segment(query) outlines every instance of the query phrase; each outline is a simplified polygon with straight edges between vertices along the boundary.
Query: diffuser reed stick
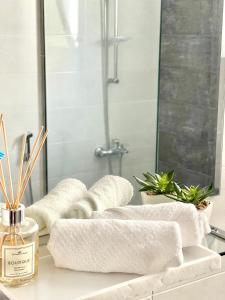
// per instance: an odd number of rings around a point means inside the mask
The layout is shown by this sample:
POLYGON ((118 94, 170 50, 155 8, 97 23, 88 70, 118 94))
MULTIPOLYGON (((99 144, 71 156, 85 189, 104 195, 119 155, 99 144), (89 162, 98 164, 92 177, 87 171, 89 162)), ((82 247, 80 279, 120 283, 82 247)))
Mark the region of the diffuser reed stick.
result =
POLYGON ((0 186, 3 193, 4 199, 6 203, 7 208, 10 208, 10 201, 7 194, 6 189, 6 187, 4 183, 3 182, 2 177, 3 179, 2 173, 3 171, 2 164, 0 161, 0 171, 1 173, 0 186))
MULTIPOLYGON (((44 134, 42 138, 42 134, 44 129, 43 125, 40 129, 36 138, 33 146, 31 152, 25 171, 23 173, 24 165, 24 156, 26 144, 26 135, 23 136, 21 151, 20 156, 19 171, 18 175, 16 196, 14 199, 14 194, 13 187, 11 171, 10 160, 8 145, 8 140, 5 126, 2 113, 0 116, 0 129, 2 129, 4 146, 5 150, 6 158, 6 163, 8 175, 10 192, 10 198, 7 194, 6 182, 5 180, 4 171, 2 163, 0 158, 0 188, 3 194, 7 209, 18 209, 19 205, 20 204, 28 183, 40 154, 46 140, 48 133, 48 129, 44 134)), ((3 157, 5 155, 2 153, 3 157)))
MULTIPOLYGON (((5 178, 3 168, 1 160, 0 162, 0 169, 2 182, 4 187, 5 187, 5 178)), ((3 116, 1 113, 0 120, 0 130, 2 126, 2 120, 3 116)))
POLYGON ((10 208, 10 202, 7 195, 5 187, 4 187, 2 182, 0 179, 0 187, 2 191, 3 195, 5 199, 7 208, 10 208))
POLYGON ((12 203, 14 200, 14 196, 12 180, 11 170, 10 161, 10 157, 8 147, 8 142, 6 130, 3 117, 2 118, 2 127, 4 142, 5 151, 6 155, 6 159, 8 175, 10 191, 11 199, 12 203))
POLYGON ((10 208, 10 201, 7 194, 5 182, 4 172, 3 169, 2 162, 0 159, 0 186, 2 190, 4 198, 5 198, 6 206, 8 208, 10 208))
POLYGON ((25 135, 23 136, 22 145, 20 158, 19 171, 18 178, 17 189, 16 200, 18 199, 21 188, 22 177, 24 161, 24 156, 25 152, 26 144, 27 135, 25 135))
MULTIPOLYGON (((0 159, 0 179, 1 183, 0 186, 2 190, 4 198, 5 198, 6 206, 8 208, 10 208, 10 201, 8 197, 6 188, 5 179, 3 168, 2 162, 0 159)), ((2 122, 3 116, 1 113, 0 118, 0 130, 2 126, 2 122)))
POLYGON ((44 127, 40 128, 38 135, 32 148, 31 154, 26 167, 24 167, 24 156, 26 145, 26 135, 23 136, 22 141, 21 150, 19 158, 19 168, 17 181, 17 189, 14 197, 8 145, 8 142, 6 130, 2 115, 0 117, 0 129, 2 129, 5 153, 0 152, 0 188, 3 194, 6 204, 1 207, 1 219, 0 252, 0 281, 9 285, 15 286, 27 283, 37 275, 38 269, 38 228, 37 224, 34 220, 24 217, 24 207, 21 203, 26 188, 47 137, 48 131, 43 134, 44 127), (6 163, 4 166, 7 168, 8 178, 7 182, 10 192, 8 197, 7 193, 3 166, 1 160, 6 153, 6 163), (25 247, 26 251, 20 250, 25 247), (26 223, 26 227, 22 225, 26 223), (12 258, 13 260, 13 264, 11 264, 12 258))
POLYGON ((0 162, 0 176, 2 184, 5 190, 6 190, 5 180, 3 168, 1 159, 0 162))
POLYGON ((41 151, 43 147, 48 134, 48 130, 46 130, 46 131, 39 146, 38 150, 31 164, 31 166, 28 173, 26 179, 25 177, 22 185, 22 189, 20 193, 19 197, 16 201, 15 205, 17 208, 23 196, 26 189, 28 183, 32 174, 34 167, 38 158, 39 158, 41 151))
POLYGON ((42 125, 39 131, 38 135, 35 140, 33 147, 32 147, 29 159, 27 163, 26 169, 22 177, 22 184, 23 184, 26 177, 28 173, 32 160, 36 147, 41 137, 42 133, 44 129, 44 128, 42 125))

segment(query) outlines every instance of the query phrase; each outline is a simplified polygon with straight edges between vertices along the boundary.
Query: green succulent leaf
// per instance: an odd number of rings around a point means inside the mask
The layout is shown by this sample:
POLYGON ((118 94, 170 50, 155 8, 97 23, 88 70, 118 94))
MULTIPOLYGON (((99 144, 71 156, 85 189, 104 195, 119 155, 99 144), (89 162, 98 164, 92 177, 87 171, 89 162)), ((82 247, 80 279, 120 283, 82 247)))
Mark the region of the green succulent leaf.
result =
POLYGON ((148 173, 150 172, 143 173, 145 180, 140 179, 135 176, 134 177, 136 180, 142 187, 139 191, 149 191, 156 194, 163 194, 172 193, 174 190, 173 181, 174 175, 174 171, 169 171, 171 172, 162 172, 159 174, 155 173, 155 174, 148 173))
POLYGON ((174 200, 179 201, 181 201, 187 203, 191 203, 195 205, 198 209, 199 206, 202 202, 203 201, 214 192, 214 190, 213 185, 201 188, 199 185, 195 186, 192 185, 188 187, 183 185, 181 188, 177 183, 174 182, 174 189, 175 191, 172 196, 174 200))
POLYGON ((212 184, 203 188, 198 185, 194 186, 195 185, 188 186, 174 181, 175 174, 173 170, 168 172, 162 172, 159 174, 155 173, 154 175, 148 172, 144 173, 143 172, 144 180, 134 176, 135 180, 141 185, 140 192, 149 192, 155 194, 165 194, 169 198, 178 201, 186 203, 192 203, 198 208, 202 209, 208 205, 206 198, 214 193, 214 189, 212 184))
POLYGON ((147 187, 143 187, 139 189, 139 192, 144 192, 149 191, 149 186, 145 186, 147 187))
POLYGON ((179 185, 175 182, 174 183, 174 189, 178 196, 179 195, 183 192, 182 191, 179 185))
POLYGON ((147 182, 142 180, 135 176, 134 177, 138 183, 142 185, 143 186, 148 187, 149 185, 147 182))
POLYGON ((171 181, 174 179, 174 174, 175 176, 174 171, 169 171, 167 174, 168 180, 171 181))

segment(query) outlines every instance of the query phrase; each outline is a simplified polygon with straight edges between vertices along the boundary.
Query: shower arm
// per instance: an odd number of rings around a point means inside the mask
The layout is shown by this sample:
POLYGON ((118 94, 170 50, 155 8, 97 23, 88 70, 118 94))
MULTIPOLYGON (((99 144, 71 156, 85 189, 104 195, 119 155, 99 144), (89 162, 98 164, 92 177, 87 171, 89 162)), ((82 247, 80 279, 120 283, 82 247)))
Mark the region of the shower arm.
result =
POLYGON ((119 84, 118 73, 118 38, 119 38, 118 33, 118 0, 114 0, 114 36, 113 40, 114 54, 114 67, 113 78, 108 79, 108 82, 117 84, 118 82, 119 84))

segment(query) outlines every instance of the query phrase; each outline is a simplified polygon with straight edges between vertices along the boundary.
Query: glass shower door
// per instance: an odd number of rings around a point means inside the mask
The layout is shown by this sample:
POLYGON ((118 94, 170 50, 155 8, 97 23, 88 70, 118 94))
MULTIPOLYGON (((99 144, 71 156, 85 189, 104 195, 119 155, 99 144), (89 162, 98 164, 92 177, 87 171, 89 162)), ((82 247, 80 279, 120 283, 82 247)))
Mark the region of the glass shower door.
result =
POLYGON ((107 174, 121 175, 133 182, 133 175, 139 175, 144 171, 155 172, 156 152, 158 72, 160 28, 160 0, 45 0, 45 34, 46 56, 47 124, 49 129, 48 148, 48 181, 50 189, 63 178, 74 177, 83 181, 88 187, 101 177, 107 174), (107 152, 105 156, 95 152, 96 148, 107 152))
POLYGON ((89 186, 96 180, 108 172, 107 163, 95 157, 94 152, 96 145, 104 143, 104 128, 102 102, 101 55, 100 5, 98 0, 94 1, 73 0, 69 1, 62 0, 58 1, 54 0, 45 0, 45 30, 46 52, 46 75, 47 97, 47 121, 50 134, 48 140, 48 177, 50 189, 58 182, 62 179, 68 177, 76 177, 83 181, 89 186))

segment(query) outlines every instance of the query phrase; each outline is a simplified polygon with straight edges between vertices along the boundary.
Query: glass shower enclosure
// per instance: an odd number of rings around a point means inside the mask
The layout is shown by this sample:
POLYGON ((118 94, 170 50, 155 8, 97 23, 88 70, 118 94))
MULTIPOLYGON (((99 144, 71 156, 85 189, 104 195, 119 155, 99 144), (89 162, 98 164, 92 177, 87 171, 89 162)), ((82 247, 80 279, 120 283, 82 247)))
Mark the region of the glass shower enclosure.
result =
MULTIPOLYGON (((108 173, 125 177, 134 184, 133 175, 139 176, 145 171, 155 172, 156 166, 156 155, 159 57, 161 0, 45 0, 45 32, 47 124, 49 129, 48 148, 48 185, 50 189, 61 180, 68 177, 74 177, 80 179, 89 187, 97 180, 108 173)), ((134 199, 134 203, 139 203, 138 193, 134 199)))

